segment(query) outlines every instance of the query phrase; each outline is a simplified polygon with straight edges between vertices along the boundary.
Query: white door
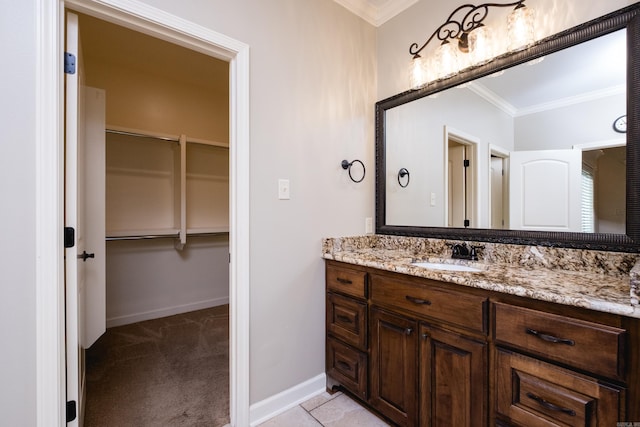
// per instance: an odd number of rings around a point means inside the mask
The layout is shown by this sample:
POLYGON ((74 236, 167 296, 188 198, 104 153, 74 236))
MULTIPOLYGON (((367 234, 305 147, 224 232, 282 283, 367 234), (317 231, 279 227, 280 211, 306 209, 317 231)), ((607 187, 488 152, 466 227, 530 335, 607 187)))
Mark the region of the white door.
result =
POLYGON ((84 349, 89 348, 106 330, 106 188, 106 137, 105 133, 106 95, 104 90, 83 86, 83 119, 84 137, 82 146, 84 155, 78 165, 78 169, 84 176, 82 189, 85 190, 78 194, 79 205, 82 206, 84 225, 79 231, 79 236, 83 238, 88 252, 94 254, 94 258, 88 259, 84 264, 84 295, 81 322, 84 332, 81 338, 81 344, 84 349))
MULTIPOLYGON (((91 193, 100 173, 104 176, 104 165, 100 167, 100 153, 87 155, 85 144, 87 133, 93 137, 102 125, 101 135, 104 141, 104 92, 92 90, 83 91, 78 31, 78 16, 68 13, 66 17, 66 44, 65 51, 75 57, 75 72, 65 72, 65 226, 75 230, 74 246, 65 250, 66 392, 67 401, 76 401, 76 418, 67 425, 74 426, 82 425, 84 386, 84 349, 104 332, 104 308, 95 308, 104 302, 104 261, 105 257, 104 240, 104 196, 93 198, 88 210, 84 208, 86 203, 85 193, 91 193), (88 111, 90 117, 96 115, 103 117, 96 120, 89 120, 85 127, 85 94, 90 99, 88 111), (102 317, 102 327, 99 321, 89 322, 90 328, 85 327, 87 314, 102 317), (98 227, 98 233, 85 233, 90 227, 98 227), (86 301, 91 297, 95 301, 86 301), (88 157, 91 164, 86 163, 88 157), (87 305, 91 311, 87 313, 87 305)), ((100 144, 99 136, 94 144, 100 144)), ((104 153, 102 153, 102 164, 104 164, 104 153)))
POLYGON ((490 186, 491 220, 491 229, 501 229, 505 228, 503 201, 503 194, 504 190, 503 181, 504 174, 503 163, 503 158, 492 156, 490 160, 490 186))
POLYGON ((513 151, 510 156, 510 229, 550 231, 566 231, 581 232, 581 150, 541 150, 539 151, 513 151))
POLYGON ((454 144, 449 147, 448 152, 448 190, 447 194, 448 200, 448 226, 457 227, 464 227, 464 222, 467 218, 466 205, 467 194, 464 161, 466 158, 466 153, 465 146, 460 144, 454 144))

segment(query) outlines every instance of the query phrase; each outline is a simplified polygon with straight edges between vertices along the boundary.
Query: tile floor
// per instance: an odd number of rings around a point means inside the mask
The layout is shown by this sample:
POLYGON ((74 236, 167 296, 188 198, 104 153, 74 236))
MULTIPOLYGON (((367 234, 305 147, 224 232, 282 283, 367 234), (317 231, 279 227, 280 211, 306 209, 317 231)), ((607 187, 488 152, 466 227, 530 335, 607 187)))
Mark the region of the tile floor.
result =
POLYGON ((348 396, 339 392, 331 395, 325 391, 303 403, 259 425, 259 427, 318 427, 322 426, 329 427, 389 427, 389 425, 366 409, 348 396))

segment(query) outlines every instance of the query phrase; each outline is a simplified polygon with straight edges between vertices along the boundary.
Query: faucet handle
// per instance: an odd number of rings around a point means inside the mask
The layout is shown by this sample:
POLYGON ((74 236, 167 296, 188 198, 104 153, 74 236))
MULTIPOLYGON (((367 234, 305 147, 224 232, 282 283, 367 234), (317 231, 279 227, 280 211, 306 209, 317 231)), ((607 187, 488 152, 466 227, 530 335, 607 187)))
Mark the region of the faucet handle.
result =
POLYGON ((471 245, 470 254, 472 260, 477 261, 478 259, 477 249, 484 249, 484 245, 471 245))

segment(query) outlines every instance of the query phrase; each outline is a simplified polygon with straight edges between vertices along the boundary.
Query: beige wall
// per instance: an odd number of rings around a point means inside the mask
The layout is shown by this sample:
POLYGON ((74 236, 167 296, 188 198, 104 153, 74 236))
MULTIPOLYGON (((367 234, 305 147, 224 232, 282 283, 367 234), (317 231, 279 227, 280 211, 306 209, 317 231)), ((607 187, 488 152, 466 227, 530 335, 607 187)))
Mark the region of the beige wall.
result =
POLYGON ((150 4, 246 43, 250 46, 251 196, 251 239, 250 400, 256 403, 324 372, 324 265, 320 255, 322 236, 363 234, 365 217, 373 217, 374 150, 375 54, 375 29, 334 2, 326 0, 301 0, 176 2, 171 0, 145 0, 150 4), (352 184, 340 166, 341 160, 360 158, 367 166, 368 174, 361 184, 352 184), (277 182, 279 178, 289 178, 291 183, 291 201, 277 200, 277 182))
POLYGON ((229 92, 228 63, 150 36, 85 15, 81 14, 79 22, 85 85, 106 90, 107 102, 106 121, 108 125, 124 127, 174 135, 185 134, 190 138, 196 138, 225 143, 229 141, 229 92))
POLYGON ((2 346, 0 353, 0 396, 1 424, 6 425, 34 426, 36 421, 36 341, 35 282, 36 250, 34 243, 36 234, 35 221, 36 156, 34 141, 36 132, 35 77, 36 55, 35 10, 34 1, 3 2, 0 17, 0 37, 4 53, 16 61, 17 66, 3 67, 0 71, 0 120, 2 131, 0 166, 0 219, 3 225, 0 240, 0 289, 2 293, 0 300, 0 342, 2 346))
MULTIPOLYGON (((148 3, 251 45, 251 402, 257 402, 324 371, 324 275, 320 252, 320 237, 362 234, 365 216, 373 216, 374 203, 373 102, 406 89, 406 68, 409 44, 425 39, 425 30, 437 27, 453 8, 448 0, 420 1, 413 8, 376 30, 330 0, 218 0, 182 2, 171 0, 144 0, 148 3), (342 159, 362 158, 369 171, 361 185, 349 182, 339 165, 342 159), (277 201, 277 178, 291 178, 291 201, 277 201)), ((4 343, 0 368, 3 424, 34 426, 36 402, 35 349, 35 176, 35 56, 37 52, 35 0, 24 0, 4 3, 0 21, 0 38, 15 67, 3 67, 0 76, 3 85, 0 106, 3 128, 3 154, 0 158, 3 236, 1 261, 3 297, 0 301, 0 341, 4 343)), ((531 5, 547 12, 552 20, 560 18, 557 28, 565 28, 626 5, 632 1, 530 0, 531 5)))

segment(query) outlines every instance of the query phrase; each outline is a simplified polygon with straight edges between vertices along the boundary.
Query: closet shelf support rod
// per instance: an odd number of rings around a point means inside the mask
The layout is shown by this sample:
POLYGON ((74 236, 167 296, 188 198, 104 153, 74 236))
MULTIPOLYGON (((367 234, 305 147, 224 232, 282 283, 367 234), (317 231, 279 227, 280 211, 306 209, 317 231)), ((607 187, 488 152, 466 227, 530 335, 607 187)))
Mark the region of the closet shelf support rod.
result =
POLYGON ((106 132, 109 133, 128 136, 147 138, 156 139, 171 142, 179 142, 179 138, 165 137, 152 135, 148 135, 140 133, 125 131, 110 129, 105 129, 106 132))

